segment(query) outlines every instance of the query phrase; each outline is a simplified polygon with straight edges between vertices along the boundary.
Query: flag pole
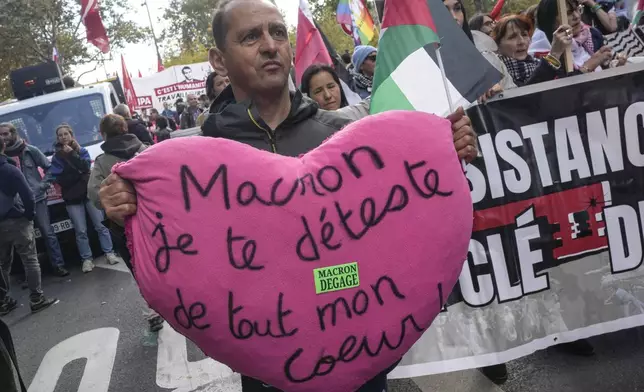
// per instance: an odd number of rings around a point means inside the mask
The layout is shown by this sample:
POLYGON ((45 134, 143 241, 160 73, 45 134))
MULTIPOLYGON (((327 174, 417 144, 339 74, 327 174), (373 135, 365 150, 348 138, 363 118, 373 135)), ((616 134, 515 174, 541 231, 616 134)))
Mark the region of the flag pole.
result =
MULTIPOLYGON (((373 4, 373 8, 376 15, 375 19, 377 24, 378 30, 379 34, 381 30, 381 21, 380 16, 378 12, 377 4, 375 0, 371 0, 371 1, 373 4)), ((369 11, 368 7, 367 6, 367 11, 369 11)))
MULTIPOLYGON (((454 105, 449 87, 449 83, 446 74, 440 51, 441 47, 441 43, 438 43, 435 51, 438 64, 441 74, 446 95, 448 103, 448 106, 450 113, 454 113, 455 110, 454 105)), ((467 173, 466 164, 465 160, 461 160, 462 169, 465 174, 467 173)))

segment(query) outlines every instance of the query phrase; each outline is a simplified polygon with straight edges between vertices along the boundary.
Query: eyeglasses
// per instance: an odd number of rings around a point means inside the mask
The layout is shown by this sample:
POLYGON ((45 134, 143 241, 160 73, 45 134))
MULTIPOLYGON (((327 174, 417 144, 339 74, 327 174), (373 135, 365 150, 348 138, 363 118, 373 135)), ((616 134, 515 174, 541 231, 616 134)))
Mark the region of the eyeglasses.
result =
POLYGON ((376 62, 377 56, 378 55, 371 55, 369 56, 365 59, 372 60, 370 61, 376 62))
POLYGON ((483 23, 484 26, 489 27, 494 27, 496 25, 496 21, 492 20, 488 20, 483 23))
POLYGON ((568 16, 572 16, 576 10, 579 14, 583 14, 585 6, 584 5, 580 5, 575 8, 568 8, 567 11, 568 16))

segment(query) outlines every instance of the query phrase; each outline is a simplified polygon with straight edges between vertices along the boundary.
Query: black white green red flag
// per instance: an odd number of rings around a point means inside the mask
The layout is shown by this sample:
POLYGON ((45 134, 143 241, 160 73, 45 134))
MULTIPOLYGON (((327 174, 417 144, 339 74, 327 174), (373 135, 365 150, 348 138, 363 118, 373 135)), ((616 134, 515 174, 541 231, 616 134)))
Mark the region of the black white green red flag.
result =
POLYGON ((450 111, 450 104, 441 72, 437 61, 436 50, 440 46, 440 53, 444 63, 451 100, 454 107, 467 106, 475 101, 501 79, 502 75, 482 57, 471 41, 453 19, 440 0, 386 0, 385 4, 371 106, 371 113, 377 113, 388 110, 414 110, 443 115, 450 111))

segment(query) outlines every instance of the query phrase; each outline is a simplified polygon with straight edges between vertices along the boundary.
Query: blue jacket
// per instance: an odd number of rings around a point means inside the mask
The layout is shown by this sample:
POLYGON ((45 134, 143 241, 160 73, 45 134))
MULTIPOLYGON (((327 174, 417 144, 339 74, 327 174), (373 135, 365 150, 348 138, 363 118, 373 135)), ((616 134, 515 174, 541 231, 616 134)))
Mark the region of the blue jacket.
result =
POLYGON ((35 201, 38 202, 45 199, 47 190, 53 181, 53 179, 49 173, 49 169, 51 165, 49 161, 41 151, 37 147, 27 144, 22 153, 18 156, 8 158, 13 160, 20 159, 20 169, 22 172, 34 195, 35 201), (40 167, 44 172, 46 176, 42 177, 39 170, 40 167))
POLYGON ((59 150, 54 155, 52 159, 51 172, 55 182, 59 184, 61 188, 62 197, 67 204, 74 204, 83 203, 87 198, 87 189, 91 166, 91 158, 88 152, 85 148, 81 147, 79 152, 73 151, 68 155, 59 150))
POLYGON ((0 221, 7 219, 26 217, 29 221, 33 219, 35 211, 34 196, 24 176, 17 167, 10 163, 5 155, 0 155, 0 221))

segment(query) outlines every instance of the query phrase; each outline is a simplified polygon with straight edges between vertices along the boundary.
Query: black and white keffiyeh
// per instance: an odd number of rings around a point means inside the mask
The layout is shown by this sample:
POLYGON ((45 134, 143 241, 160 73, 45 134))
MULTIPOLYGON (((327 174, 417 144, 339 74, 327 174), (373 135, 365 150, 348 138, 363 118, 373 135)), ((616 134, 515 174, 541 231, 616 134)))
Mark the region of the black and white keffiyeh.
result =
POLYGON ((519 60, 499 54, 499 58, 503 61, 510 75, 517 86, 524 86, 528 81, 538 66, 541 60, 535 59, 531 56, 526 57, 524 60, 519 60))
POLYGON ((373 79, 368 77, 363 74, 358 72, 354 72, 353 75, 356 84, 363 89, 369 91, 371 91, 373 82, 373 79))

